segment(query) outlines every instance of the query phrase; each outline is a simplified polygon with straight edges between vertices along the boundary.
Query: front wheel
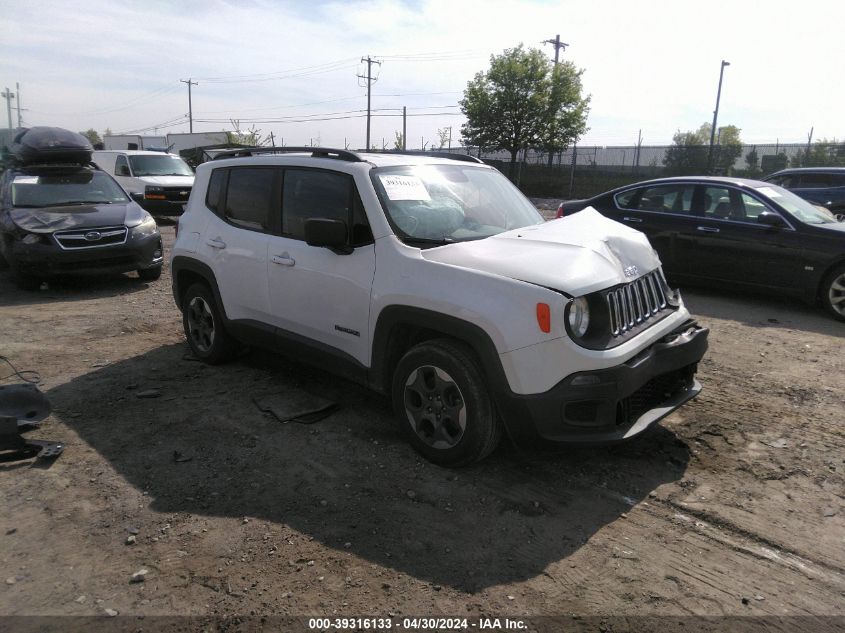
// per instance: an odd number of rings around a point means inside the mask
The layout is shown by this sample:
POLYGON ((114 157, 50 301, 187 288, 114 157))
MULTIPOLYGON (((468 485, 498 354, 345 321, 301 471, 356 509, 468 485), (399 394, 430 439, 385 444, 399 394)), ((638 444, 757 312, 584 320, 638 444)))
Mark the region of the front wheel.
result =
POLYGON ((209 364, 220 364, 234 357, 238 348, 236 341, 229 335, 224 326, 222 316, 211 291, 205 284, 198 283, 190 286, 184 296, 182 303, 183 326, 187 341, 194 355, 200 360, 209 364))
POLYGON ((821 292, 821 298, 824 306, 831 315, 840 320, 845 321, 845 265, 840 265, 833 270, 825 279, 822 285, 821 292))
POLYGON ((461 343, 445 339, 437 339, 420 344, 408 351, 398 364, 394 374, 392 396, 398 423, 403 434, 417 451, 430 461, 446 466, 457 467, 481 460, 494 450, 502 436, 501 424, 490 397, 481 371, 472 351, 461 343))

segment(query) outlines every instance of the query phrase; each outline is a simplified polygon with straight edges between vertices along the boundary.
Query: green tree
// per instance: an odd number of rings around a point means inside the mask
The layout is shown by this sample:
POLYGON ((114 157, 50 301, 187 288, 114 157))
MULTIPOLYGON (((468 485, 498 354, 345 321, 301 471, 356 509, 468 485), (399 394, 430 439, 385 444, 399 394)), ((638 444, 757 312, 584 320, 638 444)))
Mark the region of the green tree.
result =
POLYGON ((489 71, 478 72, 469 83, 459 104, 468 121, 460 128, 464 144, 506 150, 511 154, 510 174, 514 174, 517 155, 521 150, 531 147, 540 147, 555 151, 562 149, 587 130, 586 119, 589 108, 589 98, 581 95, 580 71, 570 62, 563 62, 555 67, 539 49, 526 49, 520 45, 491 57, 489 71))
POLYGON ((831 141, 825 138, 816 142, 807 150, 800 151, 791 159, 791 166, 796 167, 812 167, 845 166, 845 143, 839 143, 835 139, 831 141))
POLYGON ((404 136, 400 131, 395 131, 394 148, 396 150, 404 150, 404 136))
POLYGON ((265 145, 269 142, 269 137, 263 135, 260 129, 257 129, 254 125, 250 128, 244 131, 240 127, 240 120, 229 120, 235 131, 226 131, 228 144, 252 147, 257 147, 265 145))
POLYGON ((79 133, 83 136, 87 138, 92 145, 102 143, 102 139, 96 130, 90 128, 86 131, 80 131, 79 133))
POLYGON ((755 175, 760 173, 759 164, 759 155, 755 146, 751 151, 746 154, 745 159, 746 164, 749 175, 755 175))
MULTIPOLYGON (((697 130, 684 132, 678 131, 673 137, 673 144, 667 151, 663 161, 667 174, 674 175, 686 175, 703 174, 707 172, 710 153, 710 136, 712 127, 710 123, 705 122, 697 130)), ((742 154, 742 143, 740 139, 740 129, 733 125, 719 127, 718 134, 718 142, 714 138, 713 157, 713 169, 715 173, 728 174, 736 161, 742 154)))

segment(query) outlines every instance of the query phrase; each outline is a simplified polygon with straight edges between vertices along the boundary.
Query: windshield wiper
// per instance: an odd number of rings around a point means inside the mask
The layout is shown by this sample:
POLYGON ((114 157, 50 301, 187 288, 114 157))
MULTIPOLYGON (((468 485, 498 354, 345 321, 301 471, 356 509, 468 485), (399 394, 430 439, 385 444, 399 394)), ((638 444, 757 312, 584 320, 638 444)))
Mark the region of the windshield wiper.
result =
POLYGON ((81 205, 102 204, 112 204, 112 201, 98 201, 76 200, 70 200, 72 201, 67 201, 43 205, 45 207, 75 206, 81 205))
POLYGON ((455 240, 451 238, 442 238, 438 239, 409 236, 406 236, 400 239, 406 243, 415 244, 438 245, 443 245, 455 243, 455 240))

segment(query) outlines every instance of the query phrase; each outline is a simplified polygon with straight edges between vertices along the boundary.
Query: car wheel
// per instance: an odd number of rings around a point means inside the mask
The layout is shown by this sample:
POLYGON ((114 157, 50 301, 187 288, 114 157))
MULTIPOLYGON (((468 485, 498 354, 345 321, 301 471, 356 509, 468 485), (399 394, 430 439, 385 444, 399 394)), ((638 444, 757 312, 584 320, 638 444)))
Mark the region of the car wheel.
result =
POLYGON ((137 273, 140 280, 150 282, 158 280, 161 276, 162 272, 162 266, 157 266, 157 267, 146 269, 138 269, 137 273))
POLYGON ((484 378, 472 351, 463 344, 445 339, 438 339, 420 344, 408 351, 398 364, 393 379, 392 397, 397 419, 403 434, 417 451, 430 461, 446 466, 457 467, 479 461, 493 451, 501 438, 502 428, 486 386, 484 378))
POLYGON ((822 285, 821 292, 821 298, 824 306, 835 318, 845 321, 845 265, 840 265, 833 270, 825 279, 822 285))
POLYGON ((217 364, 222 363, 233 358, 238 349, 238 345, 225 329, 222 317, 212 294, 207 285, 198 283, 189 287, 183 298, 182 304, 183 326, 187 341, 194 355, 200 360, 209 364, 217 364))

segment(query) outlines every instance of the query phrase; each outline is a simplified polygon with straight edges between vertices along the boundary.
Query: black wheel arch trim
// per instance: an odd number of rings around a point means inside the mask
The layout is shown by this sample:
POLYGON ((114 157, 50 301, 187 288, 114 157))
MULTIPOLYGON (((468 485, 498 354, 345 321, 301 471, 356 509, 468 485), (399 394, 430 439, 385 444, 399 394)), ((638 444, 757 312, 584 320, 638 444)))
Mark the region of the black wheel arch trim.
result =
POLYGON ((407 346, 398 345, 395 337, 405 326, 439 334, 462 342, 469 346, 479 360, 479 367, 485 379, 489 393, 511 439, 518 443, 523 435, 535 436, 536 432, 529 421, 523 419, 521 407, 517 410, 513 405, 515 401, 497 350, 488 333, 478 325, 457 317, 422 308, 399 305, 391 305, 382 309, 378 316, 372 342, 372 356, 369 378, 370 387, 382 393, 390 394, 394 368, 407 350, 407 346))
POLYGON ((216 278, 211 268, 206 264, 190 257, 182 256, 177 256, 173 258, 171 266, 171 275, 172 287, 174 299, 180 311, 182 307, 180 298, 187 289, 180 287, 179 283, 180 273, 187 271, 191 272, 199 276, 209 285, 217 305, 217 307, 223 317, 224 321, 228 320, 226 316, 225 309, 221 297, 216 278))

